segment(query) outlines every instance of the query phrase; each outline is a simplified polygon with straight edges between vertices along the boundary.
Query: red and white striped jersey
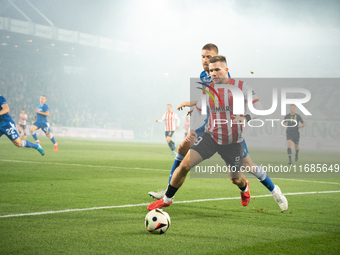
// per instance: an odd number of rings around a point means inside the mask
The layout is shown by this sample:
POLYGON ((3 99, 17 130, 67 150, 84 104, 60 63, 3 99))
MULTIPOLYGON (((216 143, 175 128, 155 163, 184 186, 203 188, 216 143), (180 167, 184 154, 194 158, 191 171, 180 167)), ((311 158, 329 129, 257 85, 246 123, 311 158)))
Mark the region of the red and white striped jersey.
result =
MULTIPOLYGON (((234 99, 233 95, 230 90, 220 85, 216 88, 214 83, 210 83, 211 88, 205 87, 215 99, 214 101, 211 96, 203 91, 204 96, 202 100, 206 100, 206 104, 209 111, 209 116, 208 121, 205 127, 205 132, 210 133, 217 144, 223 145, 242 142, 243 138, 244 123, 240 124, 232 123, 232 120, 234 99), (220 102, 216 94, 214 93, 213 89, 217 92, 221 100, 222 104, 220 106, 220 102)), ((246 114, 250 114, 252 118, 257 117, 247 111, 246 101, 248 90, 252 91, 252 104, 259 102, 256 94, 246 83, 242 81, 229 78, 226 84, 236 86, 241 90, 245 98, 244 103, 244 107, 246 111, 246 114)), ((202 104, 201 99, 196 106, 196 110, 201 111, 202 104)))
POLYGON ((161 120, 157 120, 160 122, 165 122, 165 131, 173 131, 177 128, 176 127, 180 125, 180 119, 177 114, 178 113, 170 112, 166 112, 163 116, 161 120), (177 121, 177 126, 176 123, 176 119, 177 121))
POLYGON ((27 114, 24 114, 20 113, 19 124, 22 125, 26 125, 27 114))

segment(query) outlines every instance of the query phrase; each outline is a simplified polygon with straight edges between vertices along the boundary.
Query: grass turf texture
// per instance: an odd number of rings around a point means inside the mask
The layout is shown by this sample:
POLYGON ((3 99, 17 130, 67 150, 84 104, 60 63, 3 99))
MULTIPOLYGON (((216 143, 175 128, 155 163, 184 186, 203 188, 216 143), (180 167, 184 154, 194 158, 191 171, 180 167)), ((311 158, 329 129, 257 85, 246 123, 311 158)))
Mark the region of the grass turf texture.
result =
MULTIPOLYGON (((320 194, 288 195, 289 211, 282 213, 272 197, 253 198, 247 207, 242 207, 239 199, 175 204, 166 209, 171 218, 172 224, 167 233, 160 235, 149 234, 144 228, 144 218, 148 211, 145 206, 106 209, 4 218, 0 218, 0 254, 208 254, 339 254, 340 248, 340 193, 318 193, 320 194)), ((0 138, 0 215, 4 215, 107 206, 148 203, 152 201, 147 195, 148 191, 166 187, 169 171, 174 158, 165 144, 128 143, 70 139, 58 139, 59 151, 54 154, 52 143, 47 139, 41 139, 46 154, 43 158, 36 150, 16 147, 5 137, 0 138), (145 168, 157 170, 133 169, 145 168)), ((188 178, 176 196, 176 201, 229 197, 239 197, 239 190, 226 179, 221 178, 207 179, 188 178)), ((308 182, 296 180, 274 179, 274 183, 280 186, 284 193, 340 190, 340 179, 304 179, 308 182)), ((249 149, 255 162, 278 164, 287 163, 286 152, 285 148, 276 151, 256 150, 249 149)), ((252 196, 269 194, 262 184, 253 178, 249 178, 252 196)), ((318 153, 301 150, 299 164, 318 162, 318 153)), ((338 163, 338 153, 320 155, 330 164, 338 163)))

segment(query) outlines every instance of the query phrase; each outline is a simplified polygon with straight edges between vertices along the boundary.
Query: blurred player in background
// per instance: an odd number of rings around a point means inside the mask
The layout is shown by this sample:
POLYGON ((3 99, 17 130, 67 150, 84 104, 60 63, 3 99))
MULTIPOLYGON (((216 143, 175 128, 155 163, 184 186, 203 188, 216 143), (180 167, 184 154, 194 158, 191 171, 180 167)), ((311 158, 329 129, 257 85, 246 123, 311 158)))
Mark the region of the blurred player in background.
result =
POLYGON ((19 126, 18 130, 20 135, 20 139, 22 136, 20 129, 21 129, 24 134, 24 139, 25 141, 27 137, 26 134, 26 124, 27 118, 28 120, 27 114, 26 114, 24 109, 22 109, 20 114, 19 121, 19 126))
POLYGON ((0 96, 0 137, 4 134, 11 140, 14 145, 18 147, 22 147, 33 148, 39 151, 39 152, 42 156, 44 155, 44 151, 40 144, 35 144, 25 140, 23 142, 20 138, 14 122, 8 113, 9 113, 10 109, 5 99, 1 94, 0 96))
POLYGON ((172 112, 172 105, 170 104, 167 105, 167 110, 168 110, 163 116, 161 120, 156 119, 156 122, 165 122, 165 132, 166 142, 168 143, 169 147, 172 152, 172 156, 173 154, 174 156, 176 147, 175 144, 171 139, 176 129, 177 130, 179 127, 180 123, 180 119, 177 114, 177 113, 172 112), (177 120, 177 125, 175 125, 176 123, 177 120))
POLYGON ((284 125, 288 128, 286 128, 287 150, 289 160, 288 164, 292 165, 291 155, 291 151, 292 143, 294 143, 296 155, 295 153, 295 162, 299 161, 298 160, 299 146, 299 139, 300 137, 299 128, 303 128, 305 126, 305 122, 302 119, 300 115, 295 113, 296 111, 296 107, 293 103, 291 106, 290 104, 290 113, 285 116, 284 119, 285 120, 284 125))
POLYGON ((188 134, 190 129, 190 125, 189 116, 186 116, 186 120, 183 127, 184 129, 185 134, 184 132, 184 139, 188 134))
POLYGON ((40 98, 40 104, 38 104, 35 111, 37 114, 36 118, 36 122, 31 126, 31 133, 36 142, 36 143, 40 143, 35 132, 37 129, 41 128, 46 135, 52 142, 54 145, 54 151, 55 153, 58 149, 58 144, 55 140, 53 135, 50 132, 50 125, 48 122, 46 117, 49 116, 49 108, 47 104, 46 103, 46 96, 42 95, 40 98))

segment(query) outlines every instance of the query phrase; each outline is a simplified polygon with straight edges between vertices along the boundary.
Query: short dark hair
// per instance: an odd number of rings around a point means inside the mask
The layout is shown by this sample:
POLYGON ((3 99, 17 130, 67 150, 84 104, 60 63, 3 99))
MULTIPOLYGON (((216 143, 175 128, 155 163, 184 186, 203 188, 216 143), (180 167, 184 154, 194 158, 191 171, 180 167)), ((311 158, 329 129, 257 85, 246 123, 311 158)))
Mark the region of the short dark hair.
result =
POLYGON ((212 57, 209 61, 209 63, 221 62, 227 64, 226 58, 224 57, 225 56, 220 55, 212 57))
POLYGON ((214 50, 218 55, 218 47, 214 44, 211 43, 204 45, 202 49, 203 50, 214 50))
POLYGON ((289 105, 292 106, 296 107, 296 105, 294 104, 289 105))

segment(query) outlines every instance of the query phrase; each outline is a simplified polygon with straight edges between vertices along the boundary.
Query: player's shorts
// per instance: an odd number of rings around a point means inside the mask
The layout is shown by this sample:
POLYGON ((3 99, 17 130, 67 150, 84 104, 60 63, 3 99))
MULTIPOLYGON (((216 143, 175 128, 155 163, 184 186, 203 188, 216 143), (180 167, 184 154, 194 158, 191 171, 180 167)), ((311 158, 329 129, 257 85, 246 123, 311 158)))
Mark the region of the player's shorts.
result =
POLYGON ((20 125, 22 124, 18 125, 25 130, 26 129, 26 125, 20 125))
POLYGON ((236 143, 225 145, 218 145, 211 136, 210 134, 205 132, 202 136, 197 139, 190 149, 192 149, 199 153, 203 160, 207 159, 213 156, 217 151, 224 161, 225 161, 226 165, 231 167, 230 171, 236 171, 238 172, 243 164, 243 152, 242 143, 236 143))
POLYGON ((44 123, 40 122, 34 122, 34 124, 32 124, 38 128, 38 129, 41 128, 42 130, 46 135, 50 133, 50 124, 48 122, 44 123))
POLYGON ((244 139, 242 144, 243 146, 243 158, 247 157, 248 153, 249 153, 247 147, 245 140, 244 139))
POLYGON ((291 140, 295 143, 293 144, 299 144, 300 133, 298 132, 289 132, 291 133, 286 133, 286 136, 287 140, 291 140))
POLYGON ((19 139, 19 134, 17 130, 16 126, 13 120, 9 117, 8 117, 4 119, 0 122, 0 137, 4 134, 11 140, 16 140, 18 137, 19 139))
POLYGON ((167 136, 172 137, 175 131, 165 131, 165 137, 169 137, 167 136))

